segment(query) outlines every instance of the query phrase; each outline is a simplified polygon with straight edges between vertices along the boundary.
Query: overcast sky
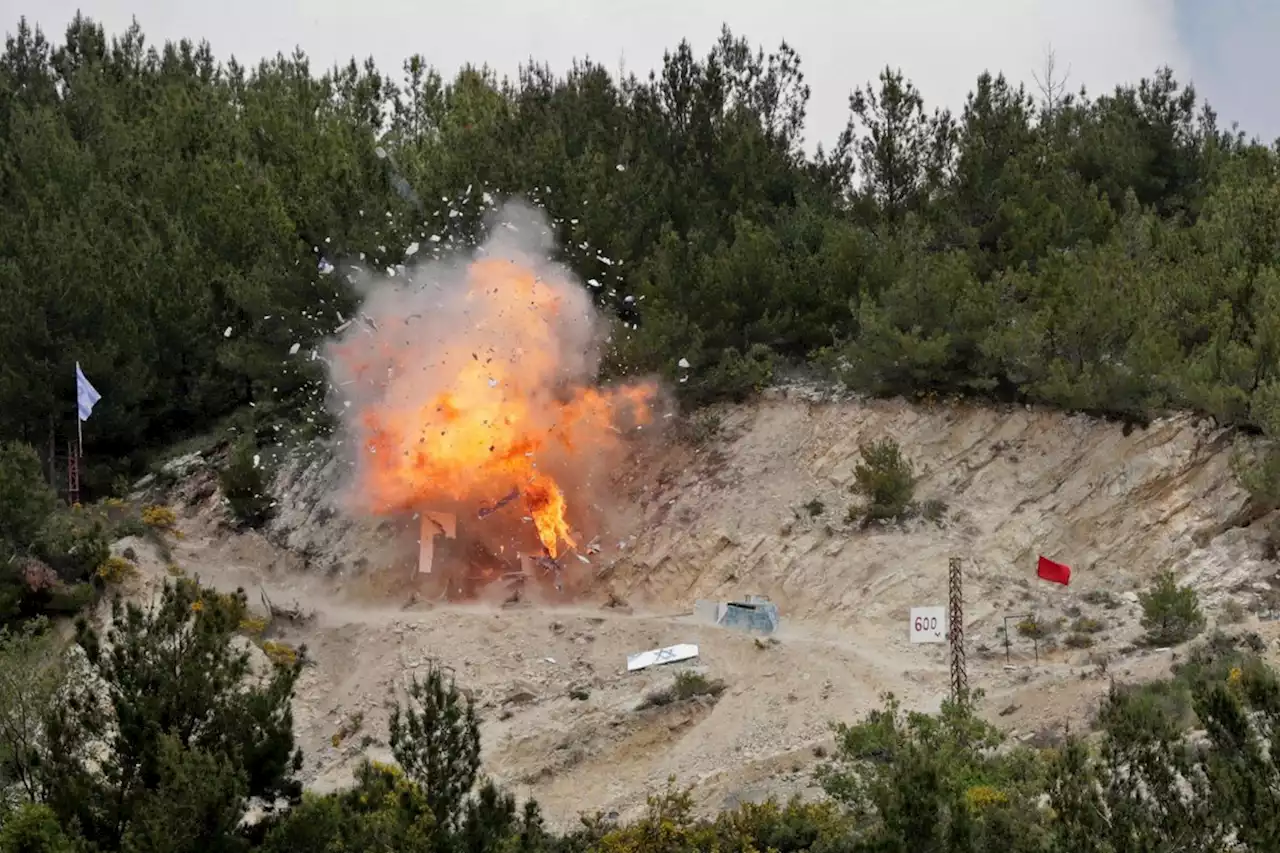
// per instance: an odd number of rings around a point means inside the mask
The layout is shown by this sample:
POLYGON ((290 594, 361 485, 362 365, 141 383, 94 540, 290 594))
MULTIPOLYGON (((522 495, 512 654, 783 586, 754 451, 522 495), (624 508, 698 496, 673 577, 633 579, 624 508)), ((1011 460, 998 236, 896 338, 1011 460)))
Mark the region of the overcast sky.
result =
POLYGON ((482 2, 411 0, 225 0, 208 4, 159 0, 0 0, 0 18, 9 32, 23 14, 56 39, 78 8, 117 33, 136 15, 151 42, 185 37, 209 40, 218 55, 249 62, 300 46, 319 66, 371 54, 382 69, 397 69, 415 51, 447 74, 465 62, 486 63, 509 75, 531 56, 562 71, 574 57, 589 57, 607 66, 642 73, 660 63, 663 51, 687 37, 700 55, 710 46, 723 22, 755 43, 771 47, 784 39, 799 51, 812 93, 807 137, 812 141, 832 141, 846 120, 849 90, 873 78, 886 63, 900 68, 918 85, 929 104, 958 107, 982 69, 999 70, 1030 85, 1051 46, 1073 90, 1083 85, 1095 93, 1148 76, 1162 63, 1172 66, 1180 80, 1192 80, 1225 120, 1269 141, 1280 135, 1280 62, 1268 58, 1268 48, 1280 43, 1280 0, 788 0, 489 0, 482 2))

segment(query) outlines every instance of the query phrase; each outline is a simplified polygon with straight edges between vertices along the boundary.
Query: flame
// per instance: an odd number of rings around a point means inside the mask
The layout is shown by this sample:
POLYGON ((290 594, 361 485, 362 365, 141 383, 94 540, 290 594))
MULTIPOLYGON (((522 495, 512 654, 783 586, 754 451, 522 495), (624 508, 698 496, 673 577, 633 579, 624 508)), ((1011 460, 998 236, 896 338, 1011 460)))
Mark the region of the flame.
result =
POLYGON ((535 474, 525 494, 529 509, 537 530, 539 538, 545 550, 553 558, 558 557, 559 541, 562 540, 575 549, 577 545, 571 534, 565 518, 565 503, 562 491, 551 478, 535 474))
POLYGON ((377 514, 424 510, 447 502, 480 511, 518 490, 542 547, 552 558, 577 545, 569 519, 569 503, 558 475, 571 475, 622 445, 623 431, 617 424, 624 413, 639 425, 651 423, 656 388, 651 382, 601 388, 594 383, 595 364, 585 353, 599 326, 586 290, 562 276, 541 276, 527 260, 488 257, 471 262, 452 289, 391 292, 379 303, 376 291, 363 307, 372 321, 350 331, 331 349, 333 378, 357 387, 355 411, 345 424, 361 450, 355 492, 365 509, 377 514), (406 318, 406 307, 425 307, 419 319, 406 318))

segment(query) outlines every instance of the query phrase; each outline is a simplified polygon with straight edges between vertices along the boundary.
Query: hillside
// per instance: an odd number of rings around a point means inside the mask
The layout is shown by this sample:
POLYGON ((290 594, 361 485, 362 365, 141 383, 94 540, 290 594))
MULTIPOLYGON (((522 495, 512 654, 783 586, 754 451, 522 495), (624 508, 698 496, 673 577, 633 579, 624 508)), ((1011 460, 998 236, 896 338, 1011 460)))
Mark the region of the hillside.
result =
MULTIPOLYGON (((384 731, 383 699, 434 656, 451 667, 482 704, 485 772, 538 799, 558 826, 596 809, 632 816, 669 776, 696 787, 697 803, 706 812, 771 793, 814 792, 808 772, 830 746, 829 721, 854 719, 892 690, 911 708, 933 709, 947 693, 947 663, 942 647, 910 646, 905 638, 908 607, 944 603, 948 556, 965 560, 970 682, 985 691, 984 712, 1020 739, 1049 735, 1063 724, 1084 721, 1113 676, 1125 681, 1164 674, 1175 651, 1139 651, 1137 592, 1165 568, 1196 585, 1213 623, 1223 600, 1266 607, 1275 563, 1266 561, 1257 529, 1231 526, 1246 497, 1230 473, 1230 436, 1190 416, 1159 420, 1144 430, 1038 410, 839 399, 807 387, 772 390, 756 403, 721 407, 700 415, 702 442, 652 444, 614 474, 636 511, 625 537, 602 537, 586 594, 562 605, 429 602, 414 594, 405 541, 343 515, 335 498, 343 467, 321 448, 293 458, 276 479, 279 514, 263 534, 229 532, 211 468, 197 455, 170 464, 182 477, 170 498, 180 517, 172 561, 207 582, 315 612, 313 620, 279 627, 279 641, 306 646, 311 659, 294 706, 310 786, 327 791, 346 784, 359 754, 385 755, 373 737, 384 731), (946 502, 941 522, 914 520, 904 527, 860 529, 844 520, 860 442, 895 437, 921 474, 916 497, 946 502), (625 654, 682 641, 700 645, 694 669, 726 684, 724 694, 641 710, 645 695, 670 684, 675 667, 626 674, 625 654), (1043 649, 1037 666, 1031 641, 1015 635, 1008 666, 998 631, 1005 616, 1094 617, 1103 623, 1093 650, 1043 649), (695 599, 727 599, 755 593, 775 600, 783 618, 776 644, 693 621, 695 599), (1068 589, 1034 580, 1038 552, 1070 563, 1076 572, 1068 589)), ((166 560, 142 557, 148 586, 164 576, 166 560)), ((141 540, 116 545, 146 551, 141 540)), ((1270 637, 1270 622, 1252 627, 1270 637)))

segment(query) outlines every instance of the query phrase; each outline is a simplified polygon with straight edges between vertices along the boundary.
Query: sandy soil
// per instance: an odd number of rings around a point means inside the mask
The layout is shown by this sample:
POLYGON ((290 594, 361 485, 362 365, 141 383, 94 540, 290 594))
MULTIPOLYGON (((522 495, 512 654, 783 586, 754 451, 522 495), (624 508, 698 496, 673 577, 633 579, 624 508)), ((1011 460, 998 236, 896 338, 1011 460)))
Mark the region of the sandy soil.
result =
MULTIPOLYGON (((935 709, 947 694, 949 670, 943 647, 907 643, 907 608, 944 602, 948 555, 965 557, 969 685, 984 690, 983 711, 1018 740, 1084 724, 1113 676, 1122 680, 1160 676, 1179 650, 1142 651, 1132 645, 1139 632, 1136 593, 1158 569, 1171 568, 1198 585, 1212 615, 1224 599, 1263 595, 1277 566, 1262 560, 1256 531, 1231 527, 1243 498, 1230 476, 1224 436, 1190 419, 1174 419, 1125 436, 1119 426, 1043 413, 802 399, 792 394, 722 411, 719 435, 701 448, 669 447, 638 460, 618 483, 634 502, 640 527, 623 545, 600 556, 596 594, 573 605, 426 604, 387 591, 389 570, 355 572, 355 536, 318 513, 328 486, 322 460, 281 476, 282 516, 266 535, 229 533, 206 475, 192 474, 173 498, 181 518, 171 560, 205 582, 315 612, 309 624, 281 626, 278 639, 309 650, 295 711, 307 782, 320 791, 345 785, 359 756, 385 757, 385 701, 433 658, 451 666, 482 707, 485 772, 520 792, 537 796, 554 824, 570 825, 583 810, 632 815, 674 775, 706 812, 765 796, 818 795, 810 773, 832 746, 831 721, 854 721, 891 690, 910 708, 935 709), (914 521, 902 529, 862 530, 843 521, 859 442, 885 435, 897 437, 922 474, 918 495, 948 504, 942 524, 914 521), (1005 618, 1031 612, 1049 620, 1091 616, 1105 623, 1091 650, 1047 649, 1036 664, 1030 642, 1017 636, 1007 663, 999 630, 1005 618), (694 621, 695 598, 726 598, 761 593, 780 603, 783 624, 773 643, 694 621), (683 665, 725 682, 723 695, 654 708, 639 707, 683 665), (627 674, 626 654, 684 641, 699 644, 694 662, 627 674), (1066 589, 1034 580, 1037 552, 1068 558, 1078 570, 1066 589), (361 727, 334 745, 334 736, 358 716, 361 727), (1088 603, 1103 589, 1113 597, 1110 605, 1088 603), (802 508, 815 498, 824 504, 820 514, 802 508), (609 592, 625 606, 603 604, 609 592)), ((143 569, 140 596, 163 580, 167 561, 131 541, 143 569)), ((1252 624, 1270 637, 1274 623, 1252 624)))

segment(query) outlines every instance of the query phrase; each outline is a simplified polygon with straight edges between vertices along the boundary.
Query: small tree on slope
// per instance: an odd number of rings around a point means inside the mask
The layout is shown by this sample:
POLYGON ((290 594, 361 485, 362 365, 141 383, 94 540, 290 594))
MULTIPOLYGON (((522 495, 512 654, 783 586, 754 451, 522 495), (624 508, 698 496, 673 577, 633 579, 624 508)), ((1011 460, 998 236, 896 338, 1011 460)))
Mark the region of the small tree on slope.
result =
POLYGON ((407 775, 422 786, 430 809, 439 825, 449 829, 457 828, 463 805, 477 778, 480 764, 480 739, 478 718, 472 700, 463 694, 441 667, 432 665, 423 681, 415 676, 408 688, 408 700, 403 706, 397 702, 392 705, 389 726, 389 737, 392 753, 407 775))
POLYGON ((159 837, 176 812, 164 805, 185 798, 191 809, 177 822, 191 832, 190 843, 169 849, 222 850, 232 840, 227 836, 245 810, 249 796, 272 803, 281 798, 296 802, 302 791, 296 776, 303 758, 294 745, 290 705, 301 662, 275 666, 270 678, 253 679, 248 654, 232 642, 246 610, 245 593, 217 594, 185 579, 164 587, 160 600, 148 610, 115 599, 106 643, 81 619, 77 626, 77 641, 85 656, 85 672, 70 684, 64 701, 53 712, 47 725, 48 749, 42 767, 45 798, 64 826, 74 826, 101 851, 119 850, 130 837, 159 837))
POLYGON ((1178 586, 1172 572, 1162 572, 1148 591, 1139 595, 1143 611, 1141 623, 1147 634, 1147 640, 1151 645, 1164 646, 1175 645, 1190 640, 1204 630, 1205 618, 1199 607, 1197 593, 1189 586, 1178 586))

